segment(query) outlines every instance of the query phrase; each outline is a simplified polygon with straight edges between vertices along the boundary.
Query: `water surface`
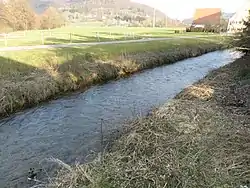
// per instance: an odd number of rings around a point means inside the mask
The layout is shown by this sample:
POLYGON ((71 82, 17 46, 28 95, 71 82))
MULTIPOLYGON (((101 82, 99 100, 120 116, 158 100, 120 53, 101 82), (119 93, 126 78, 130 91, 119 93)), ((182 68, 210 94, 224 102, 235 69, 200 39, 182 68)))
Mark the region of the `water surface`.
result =
POLYGON ((99 151, 100 147, 100 127, 101 119, 104 119, 104 132, 108 132, 114 129, 118 129, 127 118, 131 119, 138 115, 146 115, 153 107, 157 107, 173 97, 184 88, 204 77, 210 71, 219 67, 227 64, 240 57, 242 54, 226 50, 214 52, 198 57, 189 59, 172 64, 145 71, 125 79, 110 82, 100 86, 93 87, 83 93, 74 94, 68 97, 53 101, 36 108, 30 109, 22 113, 17 114, 10 118, 0 121, 0 187, 29 187, 27 183, 27 172, 30 167, 40 168, 39 162, 48 157, 55 157, 67 163, 73 163, 77 161, 84 162, 85 157, 92 151, 99 151))

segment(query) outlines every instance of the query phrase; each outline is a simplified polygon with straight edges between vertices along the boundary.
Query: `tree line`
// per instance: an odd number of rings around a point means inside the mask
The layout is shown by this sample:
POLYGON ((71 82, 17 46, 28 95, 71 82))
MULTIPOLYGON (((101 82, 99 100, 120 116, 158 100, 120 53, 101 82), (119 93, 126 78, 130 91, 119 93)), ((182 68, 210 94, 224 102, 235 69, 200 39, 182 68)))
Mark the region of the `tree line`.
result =
POLYGON ((0 2, 0 31, 7 30, 17 31, 20 30, 43 29, 50 29, 58 27, 60 27, 65 24, 65 21, 63 17, 56 9, 52 7, 48 7, 41 15, 36 14, 35 12, 30 5, 28 1, 29 0, 12 0, 10 1, 4 2, 0 2))

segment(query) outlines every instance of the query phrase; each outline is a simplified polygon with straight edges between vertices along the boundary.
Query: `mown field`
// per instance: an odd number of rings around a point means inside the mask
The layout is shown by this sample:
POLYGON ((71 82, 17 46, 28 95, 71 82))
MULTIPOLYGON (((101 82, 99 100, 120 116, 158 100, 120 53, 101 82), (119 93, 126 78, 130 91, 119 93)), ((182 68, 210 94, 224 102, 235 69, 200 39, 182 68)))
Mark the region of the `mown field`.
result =
POLYGON ((186 39, 177 39, 147 42, 140 43, 100 45, 92 46, 64 48, 59 48, 47 50, 38 50, 11 52, 0 52, 0 85, 2 89, 0 95, 0 114, 4 116, 33 105, 39 104, 41 102, 69 91, 73 91, 79 89, 84 89, 94 84, 125 76, 144 69, 175 62, 182 59, 195 56, 218 49, 222 46, 221 40, 204 38, 186 39))
POLYGON ((73 43, 92 42, 96 42, 118 40, 126 40, 146 38, 150 38, 161 37, 161 38, 168 37, 173 37, 183 35, 191 35, 189 36, 198 35, 213 35, 215 34, 199 33, 183 33, 183 28, 144 28, 122 27, 111 27, 89 26, 70 26, 66 27, 48 30, 40 30, 22 31, 10 33, 8 35, 0 34, 0 47, 13 46, 37 45, 46 44, 56 44, 73 43), (180 33, 175 33, 176 30, 180 31, 180 33))

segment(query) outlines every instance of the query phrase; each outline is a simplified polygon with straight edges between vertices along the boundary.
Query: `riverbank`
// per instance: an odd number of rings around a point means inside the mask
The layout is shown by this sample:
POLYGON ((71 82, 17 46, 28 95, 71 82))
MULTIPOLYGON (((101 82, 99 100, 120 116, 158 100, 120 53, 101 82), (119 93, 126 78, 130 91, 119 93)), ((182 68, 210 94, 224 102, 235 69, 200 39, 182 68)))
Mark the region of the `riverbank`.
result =
POLYGON ((146 43, 105 45, 100 46, 67 48, 50 50, 37 50, 26 52, 2 52, 0 57, 1 63, 0 85, 2 89, 0 96, 0 116, 3 117, 32 106, 37 105, 41 102, 57 97, 63 94, 81 89, 83 90, 95 84, 99 84, 110 80, 126 76, 145 69, 175 62, 186 58, 198 56, 202 54, 220 49, 223 45, 217 40, 207 39, 199 39, 175 39, 164 41, 147 42, 146 43))
POLYGON ((170 102, 157 109, 149 116, 145 118, 139 119, 129 125, 121 138, 115 141, 113 146, 109 152, 104 154, 103 158, 87 165, 78 165, 62 172, 57 180, 52 183, 51 187, 79 187, 83 186, 90 187, 117 187, 121 188, 126 187, 203 187, 250 187, 250 149, 249 145, 250 141, 250 69, 250 56, 245 56, 231 64, 214 71, 200 81, 181 92, 170 102))

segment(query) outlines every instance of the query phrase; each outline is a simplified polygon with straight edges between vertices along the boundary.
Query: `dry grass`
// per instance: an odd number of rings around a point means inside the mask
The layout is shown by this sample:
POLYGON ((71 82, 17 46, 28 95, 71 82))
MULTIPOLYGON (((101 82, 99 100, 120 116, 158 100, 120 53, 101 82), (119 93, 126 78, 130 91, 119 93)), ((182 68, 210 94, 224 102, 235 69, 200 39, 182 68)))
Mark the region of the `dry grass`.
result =
POLYGON ((171 41, 164 41, 145 43, 140 43, 131 45, 127 44, 116 45, 98 46, 88 48, 58 49, 51 51, 18 52, 9 54, 5 54, 1 57, 0 82, 1 91, 0 92, 0 116, 5 116, 28 107, 32 106, 56 96, 80 89, 85 89, 93 84, 100 83, 113 79, 121 77, 149 68, 175 62, 186 58, 200 55, 220 48, 221 44, 215 42, 190 39, 186 39, 180 40, 176 39, 171 41))
POLYGON ((77 165, 77 167, 72 167, 72 172, 62 171, 58 179, 52 182, 48 187, 64 188, 69 187, 80 188, 84 187, 95 188, 172 188, 180 187, 181 188, 209 188, 211 187, 222 188, 250 187, 250 122, 249 101, 250 83, 245 81, 245 77, 241 77, 241 72, 249 68, 249 56, 246 60, 242 59, 235 62, 218 70, 214 71, 205 78, 184 91, 169 103, 154 111, 152 115, 143 119, 139 119, 129 125, 128 129, 121 138, 116 141, 110 152, 105 154, 103 161, 97 160, 92 163, 85 165, 77 165), (226 103, 232 101, 231 94, 237 103, 226 103))
POLYGON ((195 86, 195 85, 188 87, 185 91, 185 92, 180 93, 178 96, 183 99, 188 99, 190 100, 194 98, 199 98, 203 100, 207 100, 211 99, 214 93, 214 90, 210 87, 206 85, 202 85, 202 84, 198 86, 195 86))

